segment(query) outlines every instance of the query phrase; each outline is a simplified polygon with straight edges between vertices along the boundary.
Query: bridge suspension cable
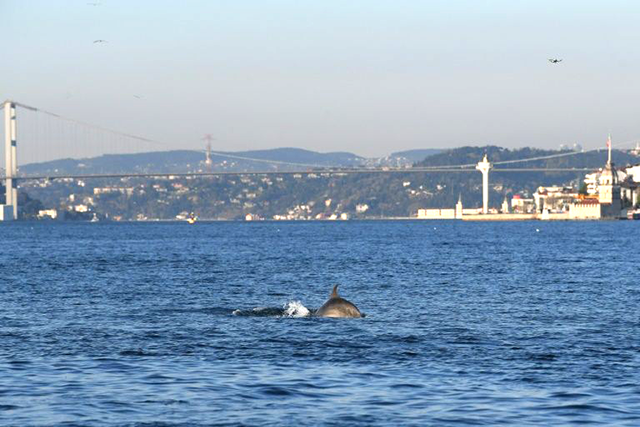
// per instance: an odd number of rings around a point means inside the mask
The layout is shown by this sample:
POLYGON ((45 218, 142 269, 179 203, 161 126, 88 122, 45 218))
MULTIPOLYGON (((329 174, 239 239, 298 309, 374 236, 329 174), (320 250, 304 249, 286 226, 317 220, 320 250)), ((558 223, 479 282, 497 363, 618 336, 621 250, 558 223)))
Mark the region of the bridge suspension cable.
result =
MULTIPOLYGON (((101 126, 79 120, 63 116, 59 114, 39 108, 27 105, 22 103, 13 102, 18 106, 27 110, 44 114, 68 122, 92 128, 93 129, 107 132, 111 134, 128 138, 168 148, 172 145, 167 142, 115 130, 101 126)), ((321 168, 325 167, 324 165, 307 163, 281 161, 279 160, 262 159, 215 151, 209 151, 213 155, 233 159, 269 164, 311 168, 321 168)), ((193 151, 203 152, 203 150, 195 150, 193 151)))
POLYGON ((93 124, 78 120, 70 118, 45 110, 38 108, 29 106, 18 102, 14 102, 16 105, 31 111, 38 112, 63 120, 73 123, 93 128, 97 130, 108 132, 113 134, 130 138, 146 142, 164 146, 167 146, 167 144, 162 142, 147 138, 107 128, 93 124))
MULTIPOLYGON (((87 130, 104 132, 113 136, 137 141, 159 147, 167 148, 175 145, 170 143, 108 128, 68 117, 40 108, 31 106, 14 101, 15 105, 32 112, 39 113, 69 123, 81 126, 83 129, 77 129, 65 130, 60 128, 56 129, 62 134, 61 138, 65 140, 71 139, 68 134, 73 134, 73 138, 85 140, 90 139, 87 130)), ((287 166, 302 168, 330 169, 325 165, 310 163, 292 162, 251 157, 211 150, 210 154, 220 157, 257 163, 287 166)), ((493 166, 531 162, 579 155, 604 149, 602 148, 594 148, 589 150, 566 152, 523 159, 506 160, 493 162, 493 166)), ((411 168, 412 171, 419 172, 436 171, 443 172, 447 170, 465 170, 474 171, 476 163, 465 164, 430 166, 424 166, 417 168, 411 168)), ((45 123, 46 130, 44 134, 50 134, 54 125, 50 123, 45 123)), ((46 139, 47 135, 42 136, 37 129, 34 136, 38 141, 46 139)), ((622 146, 640 141, 637 139, 615 144, 614 146, 622 146)), ((97 135, 98 142, 104 142, 104 135, 97 135)), ((400 171, 411 171, 407 168, 396 168, 400 171)), ((539 170, 530 167, 529 171, 539 170)), ((501 170, 494 169, 495 173, 501 170)), ((49 143, 47 149, 52 147, 49 143)), ((204 150, 193 150, 200 152, 204 150)), ((3 109, 5 104, 1 104, 3 109)), ((128 149, 130 144, 126 144, 128 149)), ((135 152, 141 152, 134 149, 135 152)), ((130 148, 127 152, 131 152, 130 148)))

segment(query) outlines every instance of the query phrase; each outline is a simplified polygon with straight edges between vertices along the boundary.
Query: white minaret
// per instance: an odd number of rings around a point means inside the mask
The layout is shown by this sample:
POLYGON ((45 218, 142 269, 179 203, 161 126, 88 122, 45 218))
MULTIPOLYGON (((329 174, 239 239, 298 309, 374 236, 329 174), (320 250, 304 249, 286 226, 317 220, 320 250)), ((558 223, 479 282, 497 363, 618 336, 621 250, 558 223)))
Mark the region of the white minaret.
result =
POLYGON ((489 190, 489 183, 488 178, 490 169, 492 168, 492 164, 488 161, 487 154, 485 154, 482 161, 477 164, 476 169, 482 173, 483 177, 483 214, 488 214, 489 190))
POLYGON ((502 213, 506 214, 510 213, 509 204, 506 194, 502 204, 502 213))
POLYGON ((455 206, 455 218, 458 219, 462 219, 463 213, 463 206, 461 198, 461 194, 459 194, 459 199, 456 205, 455 206))
POLYGON ((16 107, 14 103, 8 100, 4 102, 5 124, 5 170, 6 178, 5 182, 6 190, 6 205, 13 205, 13 218, 17 220, 18 208, 18 204, 17 189, 15 185, 15 178, 17 175, 17 138, 16 115, 16 107))

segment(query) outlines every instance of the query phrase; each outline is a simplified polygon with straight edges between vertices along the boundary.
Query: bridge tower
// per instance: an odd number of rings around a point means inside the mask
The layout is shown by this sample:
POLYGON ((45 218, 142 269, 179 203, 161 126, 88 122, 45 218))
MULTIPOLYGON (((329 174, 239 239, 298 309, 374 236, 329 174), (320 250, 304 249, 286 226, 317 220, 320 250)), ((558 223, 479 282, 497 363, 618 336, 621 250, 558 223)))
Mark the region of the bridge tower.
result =
POLYGON ((205 154, 206 154, 205 164, 208 169, 209 173, 211 171, 213 163, 211 157, 211 147, 212 149, 211 143, 215 138, 210 134, 206 134, 202 139, 202 140, 207 141, 206 150, 205 154))
POLYGON ((483 177, 483 214, 488 214, 489 190, 489 184, 488 179, 490 170, 493 166, 488 160, 487 154, 485 153, 483 160, 476 165, 476 169, 482 173, 483 177))
POLYGON ((16 114, 16 104, 8 100, 3 104, 5 121, 5 168, 6 206, 13 206, 13 219, 18 219, 18 197, 16 181, 17 171, 17 137, 16 114))

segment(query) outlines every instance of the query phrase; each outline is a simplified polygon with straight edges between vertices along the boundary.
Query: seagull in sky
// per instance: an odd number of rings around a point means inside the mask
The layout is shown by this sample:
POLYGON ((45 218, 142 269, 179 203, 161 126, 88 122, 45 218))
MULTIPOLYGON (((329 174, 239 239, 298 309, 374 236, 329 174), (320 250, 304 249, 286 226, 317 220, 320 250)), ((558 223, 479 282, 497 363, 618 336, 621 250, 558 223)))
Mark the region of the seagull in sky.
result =
POLYGON ((551 58, 552 59, 548 59, 548 61, 554 64, 556 64, 563 61, 561 60, 563 59, 559 59, 551 58))
POLYGON ((100 43, 107 43, 107 40, 99 39, 98 40, 94 40, 93 43, 93 44, 100 43))
POLYGON ((142 99, 142 97, 137 95, 134 95, 132 96, 138 99, 142 99))
POLYGON ((99 6, 102 4, 98 2, 89 2, 91 3, 87 3, 87 5, 94 6, 99 6))

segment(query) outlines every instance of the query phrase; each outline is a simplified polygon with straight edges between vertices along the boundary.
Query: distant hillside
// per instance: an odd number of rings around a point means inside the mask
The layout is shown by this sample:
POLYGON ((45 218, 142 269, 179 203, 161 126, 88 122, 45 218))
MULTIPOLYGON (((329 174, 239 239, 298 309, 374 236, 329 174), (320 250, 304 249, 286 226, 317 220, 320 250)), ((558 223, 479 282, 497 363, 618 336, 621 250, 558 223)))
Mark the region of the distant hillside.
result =
POLYGON ((390 155, 378 158, 370 158, 365 160, 365 165, 369 167, 407 167, 411 166, 415 163, 423 160, 428 157, 444 151, 440 149, 416 149, 414 150, 410 150, 391 153, 390 155))
MULTIPOLYGON (((245 151, 241 152, 225 153, 237 156, 259 159, 269 160, 325 166, 354 166, 363 162, 364 158, 349 152, 337 152, 321 153, 303 149, 295 148, 275 148, 277 149, 245 151)), ((213 155, 214 159, 219 156, 213 155)))
POLYGON ((26 174, 90 174, 113 173, 148 173, 224 171, 250 171, 279 170, 283 171, 300 169, 301 166, 281 164, 276 162, 292 163, 304 165, 315 165, 323 167, 353 167, 363 163, 364 158, 348 152, 339 152, 321 153, 295 148, 277 148, 279 149, 233 152, 224 152, 224 155, 211 153, 211 165, 205 165, 206 152, 183 150, 129 154, 117 154, 81 159, 62 159, 48 162, 28 164, 20 166, 20 172, 26 174), (259 160, 274 161, 273 164, 259 160))
MULTIPOLYGON (((480 173, 471 168, 464 171, 448 172, 397 172, 392 173, 287 175, 275 177, 252 176, 239 178, 233 175, 192 179, 176 178, 86 179, 81 184, 77 181, 53 180, 45 184, 25 180, 21 185, 21 193, 29 196, 32 201, 25 213, 36 212, 38 207, 67 209, 72 204, 86 204, 101 217, 128 219, 144 218, 171 219, 186 212, 194 212, 202 218, 219 219, 244 219, 248 213, 264 218, 283 217, 295 219, 326 218, 346 212, 353 218, 377 218, 415 215, 419 208, 452 208, 460 196, 465 207, 480 207, 482 200, 482 178, 480 173), (98 188, 115 188, 115 190, 94 191, 98 188)), ((487 147, 464 147, 435 154, 418 163, 418 166, 436 166, 460 164, 476 164, 486 152, 492 162, 556 155, 564 157, 495 166, 499 168, 555 167, 599 169, 606 163, 606 152, 575 153, 527 148, 512 150, 487 145, 487 147)), ((531 172, 494 172, 490 174, 489 204, 493 207, 499 207, 505 197, 510 198, 515 194, 531 196, 539 186, 572 185, 577 189, 584 179, 585 171, 573 171, 559 173, 531 172)), ((147 162, 165 159, 165 165, 195 163, 202 161, 198 152, 174 152, 170 153, 148 153, 147 162)), ((324 156, 336 155, 339 160, 349 153, 306 153, 302 153, 312 157, 285 157, 281 154, 277 157, 306 163, 310 160, 321 161, 324 156)), ((618 166, 640 163, 640 158, 615 150, 613 157, 618 166)), ((124 156, 130 160, 140 160, 126 166, 133 167, 146 164, 135 156, 124 156)), ((275 155, 277 150, 267 150, 266 155, 275 155)), ((284 153, 295 154, 295 150, 283 149, 284 153)), ((96 158, 106 162, 112 160, 104 157, 96 158)), ((25 198, 21 205, 26 208, 28 202, 25 198)), ((261 155, 250 152, 237 155, 261 155)))
POLYGON ((393 158, 403 158, 413 163, 421 161, 429 157, 440 153, 446 150, 442 149, 416 149, 412 150, 409 150, 391 153, 388 157, 393 158))

